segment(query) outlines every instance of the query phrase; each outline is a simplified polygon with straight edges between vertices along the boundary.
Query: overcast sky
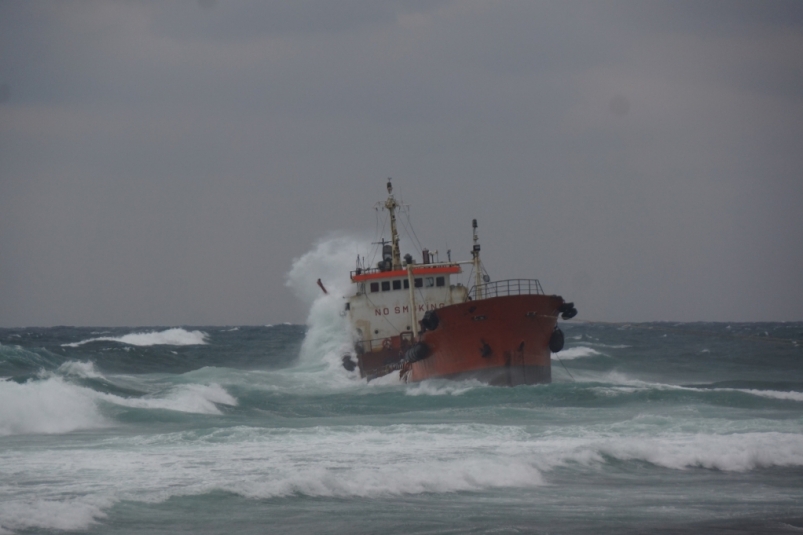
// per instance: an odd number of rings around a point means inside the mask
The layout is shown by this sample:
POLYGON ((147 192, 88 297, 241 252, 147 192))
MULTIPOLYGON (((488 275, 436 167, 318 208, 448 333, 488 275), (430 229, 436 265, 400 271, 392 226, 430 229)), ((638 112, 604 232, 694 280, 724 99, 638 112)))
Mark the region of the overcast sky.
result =
POLYGON ((304 321, 307 309, 284 284, 293 260, 333 233, 374 237, 374 202, 385 199, 385 179, 392 176, 423 245, 469 258, 472 217, 478 219, 485 263, 493 278, 539 278, 544 288, 576 302, 580 319, 605 321, 692 320, 746 321, 803 319, 803 1, 523 2, 332 0, 279 2, 194 0, 165 2, 107 1, 0 2, 0 326, 261 324, 304 321))

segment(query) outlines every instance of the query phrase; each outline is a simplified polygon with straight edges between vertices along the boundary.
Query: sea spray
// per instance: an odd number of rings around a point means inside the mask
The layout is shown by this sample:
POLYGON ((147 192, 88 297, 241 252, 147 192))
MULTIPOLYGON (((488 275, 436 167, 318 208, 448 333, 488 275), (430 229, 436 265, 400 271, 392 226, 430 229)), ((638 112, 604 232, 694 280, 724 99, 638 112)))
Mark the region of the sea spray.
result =
POLYGON ((308 329, 301 350, 299 367, 308 370, 324 371, 336 377, 357 377, 356 372, 348 373, 342 366, 342 357, 353 348, 353 334, 346 318, 345 303, 351 284, 348 275, 355 266, 357 256, 370 248, 368 240, 340 235, 321 240, 309 251, 300 257, 293 260, 292 266, 286 277, 286 285, 293 290, 297 297, 310 306, 307 322, 308 329), (328 293, 324 293, 315 282, 321 280, 328 293))

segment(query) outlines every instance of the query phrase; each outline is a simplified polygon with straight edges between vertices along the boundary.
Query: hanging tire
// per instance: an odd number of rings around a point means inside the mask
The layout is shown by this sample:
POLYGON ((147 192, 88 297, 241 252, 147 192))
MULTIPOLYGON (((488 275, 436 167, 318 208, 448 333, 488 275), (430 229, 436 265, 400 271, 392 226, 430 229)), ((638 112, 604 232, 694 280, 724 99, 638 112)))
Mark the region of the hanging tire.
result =
POLYGON ((435 311, 436 310, 428 310, 424 315, 423 319, 419 323, 424 331, 432 331, 438 328, 439 323, 439 319, 435 311))
POLYGON ((403 362, 408 363, 412 363, 417 362, 426 358, 430 356, 431 352, 430 348, 426 344, 422 342, 418 342, 409 349, 407 350, 403 359, 403 362))
POLYGON ((556 326, 551 335, 549 342, 549 348, 552 353, 557 353, 563 349, 564 345, 564 336, 562 331, 556 326))

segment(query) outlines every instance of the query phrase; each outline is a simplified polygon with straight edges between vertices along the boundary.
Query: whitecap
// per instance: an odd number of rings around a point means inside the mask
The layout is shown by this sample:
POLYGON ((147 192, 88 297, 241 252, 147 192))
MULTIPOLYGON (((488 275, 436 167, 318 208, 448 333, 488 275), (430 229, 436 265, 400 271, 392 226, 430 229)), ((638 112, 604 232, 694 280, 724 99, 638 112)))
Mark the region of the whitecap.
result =
POLYGON ((98 393, 98 398, 112 404, 134 408, 151 409, 160 409, 190 413, 214 415, 222 414, 217 405, 236 406, 239 402, 218 384, 212 383, 207 385, 193 384, 181 385, 171 388, 160 396, 149 396, 138 398, 128 398, 115 395, 98 393))
POLYGON ((654 438, 634 437, 621 438, 603 441, 598 448, 598 452, 621 460, 641 460, 655 465, 673 469, 705 468, 736 472, 742 472, 762 467, 781 466, 803 466, 803 436, 776 432, 767 433, 743 433, 727 435, 674 435, 654 438))
MULTIPOLYGON (((43 380, 33 380, 20 384, 10 380, 0 380, 0 435, 39 434, 60 434, 80 430, 108 427, 114 423, 100 411, 99 404, 104 403, 124 407, 214 415, 222 414, 219 405, 237 406, 238 400, 217 383, 203 384, 187 384, 171 387, 159 393, 141 397, 127 397, 101 392, 68 382, 61 375, 51 375, 43 380)), ((93 367, 77 362, 64 369, 60 368, 59 373, 89 377, 103 377, 93 367)))
POLYGON ((60 366, 56 371, 57 374, 68 376, 75 376, 85 378, 103 378, 103 375, 96 371, 93 363, 89 361, 84 362, 78 361, 67 361, 60 366))
POLYGON ((33 380, 21 384, 8 380, 0 381, 0 435, 33 434, 53 434, 64 433, 80 429, 90 429, 104 427, 110 423, 100 412, 96 404, 96 394, 93 390, 68 383, 60 377, 55 376, 44 380, 33 380))
POLYGON ((79 342, 62 344, 63 347, 77 347, 89 343, 99 341, 108 341, 137 346, 170 345, 182 346, 191 345, 203 345, 207 343, 208 334, 199 330, 193 331, 187 331, 181 328, 173 328, 158 332, 156 331, 133 333, 118 337, 99 337, 87 339, 79 342))

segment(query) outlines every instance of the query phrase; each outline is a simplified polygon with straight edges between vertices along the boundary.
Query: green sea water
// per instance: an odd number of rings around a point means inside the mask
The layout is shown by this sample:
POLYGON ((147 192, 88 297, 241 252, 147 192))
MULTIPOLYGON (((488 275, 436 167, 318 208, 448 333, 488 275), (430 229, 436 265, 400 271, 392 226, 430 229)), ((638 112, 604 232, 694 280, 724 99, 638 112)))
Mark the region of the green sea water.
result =
POLYGON ((401 385, 394 375, 369 383, 342 368, 338 362, 347 341, 338 318, 321 310, 310 326, 2 329, 0 333, 0 492, 0 533, 554 533, 801 532, 803 521, 803 323, 679 323, 618 324, 562 323, 567 347, 553 359, 553 384, 507 388, 468 382, 431 381, 401 385))

